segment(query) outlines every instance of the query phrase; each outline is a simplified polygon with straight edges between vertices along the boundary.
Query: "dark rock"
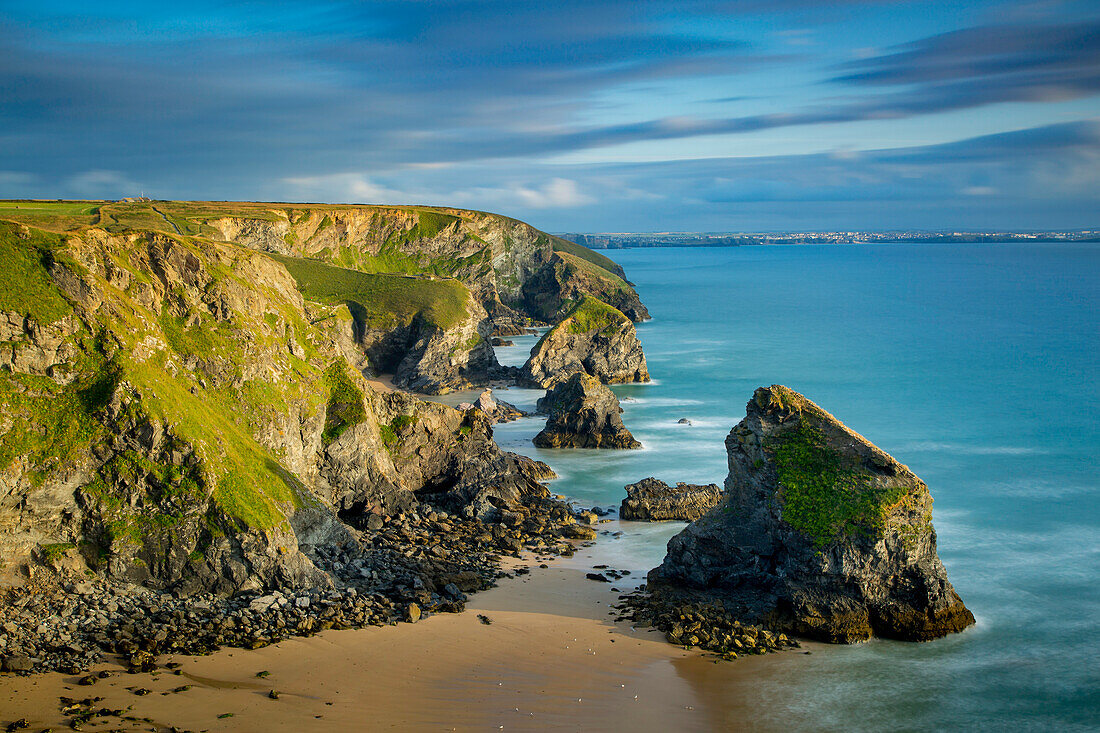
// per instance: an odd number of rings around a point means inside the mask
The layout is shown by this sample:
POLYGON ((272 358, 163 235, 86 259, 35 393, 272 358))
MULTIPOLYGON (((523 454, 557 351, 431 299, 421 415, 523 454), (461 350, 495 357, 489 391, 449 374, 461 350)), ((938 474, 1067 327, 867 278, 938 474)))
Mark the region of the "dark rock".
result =
POLYGON ((5 656, 0 667, 2 671, 11 672, 30 672, 33 668, 33 663, 31 659, 24 655, 16 655, 5 656))
POLYGON ((936 552, 936 536, 931 521, 932 499, 925 484, 905 467, 806 398, 780 385, 758 389, 749 403, 746 416, 725 439, 730 472, 725 484, 726 496, 718 506, 670 540, 664 564, 650 573, 647 587, 656 592, 694 594, 722 600, 728 608, 739 608, 740 617, 761 621, 773 629, 834 642, 854 642, 874 636, 906 640, 928 640, 961 630, 975 622, 950 583, 936 552))
POLYGON ((604 574, 600 573, 587 573, 586 576, 587 579, 599 582, 611 582, 604 574))
POLYGON ((620 415, 622 411, 614 394, 596 379, 584 373, 577 372, 557 384, 538 404, 540 412, 546 412, 549 416, 545 427, 534 439, 534 445, 545 448, 638 448, 642 446, 624 426, 620 415))
POLYGON ((515 345, 513 341, 497 337, 492 337, 491 342, 492 346, 497 347, 509 347, 515 345))
POLYGON ((718 503, 721 498, 721 490, 716 484, 698 485, 679 483, 674 487, 651 477, 625 487, 627 494, 620 507, 620 517, 625 520, 638 521, 652 521, 675 520, 693 521, 698 519, 718 503))

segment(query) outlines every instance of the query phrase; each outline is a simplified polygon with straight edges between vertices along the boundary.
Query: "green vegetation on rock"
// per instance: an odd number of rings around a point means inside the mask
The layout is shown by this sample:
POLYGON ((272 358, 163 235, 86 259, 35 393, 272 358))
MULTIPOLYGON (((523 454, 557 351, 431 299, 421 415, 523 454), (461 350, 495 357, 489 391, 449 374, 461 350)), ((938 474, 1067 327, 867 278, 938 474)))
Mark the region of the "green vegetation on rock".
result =
POLYGON ((47 268, 51 262, 64 257, 62 237, 31 228, 24 228, 16 224, 0 222, 0 270, 4 275, 3 285, 0 289, 0 311, 12 311, 31 318, 44 325, 54 322, 71 312, 71 307, 50 277, 47 268))
POLYGON ((418 225, 420 237, 429 238, 433 238, 446 228, 460 220, 456 217, 432 211, 422 210, 418 212, 418 225))
POLYGON ((386 328, 409 323, 418 315, 431 324, 446 331, 466 319, 469 292, 462 283, 396 275, 372 274, 336 267, 314 260, 270 254, 273 258, 283 264, 295 279, 304 297, 310 300, 334 305, 347 304, 356 318, 371 327, 386 328))
POLYGON ((555 252, 564 253, 591 263, 611 276, 622 280, 622 267, 604 255, 565 239, 558 237, 552 237, 552 248, 555 252))
POLYGON ((341 361, 336 361, 324 372, 325 382, 329 389, 329 398, 326 410, 326 421, 321 440, 327 445, 333 442, 348 429, 365 420, 364 396, 362 392, 349 378, 344 365, 341 361))
POLYGON ((823 547, 852 535, 876 535, 883 528, 888 509, 899 502, 908 491, 904 488, 879 488, 854 466, 846 465, 838 453, 827 445, 824 433, 803 418, 797 426, 770 440, 765 446, 773 455, 782 489, 782 519, 794 528, 813 539, 816 546, 823 547))
POLYGON ((570 333, 607 332, 620 329, 624 324, 630 324, 629 320, 617 309, 592 296, 585 296, 568 312, 563 323, 570 333))

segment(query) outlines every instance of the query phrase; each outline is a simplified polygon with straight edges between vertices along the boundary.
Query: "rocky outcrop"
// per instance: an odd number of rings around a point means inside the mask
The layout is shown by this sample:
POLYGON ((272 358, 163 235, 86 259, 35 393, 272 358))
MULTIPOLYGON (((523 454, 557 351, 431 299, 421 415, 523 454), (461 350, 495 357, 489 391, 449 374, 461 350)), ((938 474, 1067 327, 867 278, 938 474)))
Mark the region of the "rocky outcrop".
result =
POLYGON ((487 417, 491 423, 510 422, 528 414, 506 401, 495 399, 491 389, 485 389, 474 403, 462 403, 458 405, 458 409, 462 410, 477 409, 487 417))
POLYGON ((586 373, 605 383, 646 382, 650 379, 644 354, 633 324, 618 310, 595 298, 586 296, 573 307, 565 318, 546 334, 532 350, 530 357, 521 370, 521 380, 548 388, 565 375, 577 372, 586 373))
POLYGON ((651 477, 626 486, 627 497, 621 502, 620 519, 635 521, 663 521, 668 520, 695 521, 717 504, 721 497, 721 490, 716 484, 702 485, 693 485, 680 482, 674 487, 651 477))
POLYGON ((498 365, 489 338, 491 324, 476 301, 469 301, 466 317, 456 326, 444 329, 421 318, 415 319, 409 328, 400 360, 393 369, 393 381, 395 385, 411 391, 429 394, 441 394, 486 384, 498 365))
MULTIPOLYGON (((591 294, 619 308, 636 322, 650 317, 618 265, 602 255, 574 243, 536 230, 523 222, 492 214, 451 208, 293 205, 282 207, 258 204, 222 204, 223 214, 212 211, 172 211, 173 203, 157 204, 170 214, 187 219, 221 239, 266 252, 317 259, 368 272, 402 272, 456 278, 470 287, 497 326, 497 335, 513 335, 533 321, 550 324, 559 320, 577 298, 591 294)), ((113 204, 109 209, 141 208, 142 204, 113 204)))
POLYGON ((657 593, 673 591, 720 599, 741 618, 763 622, 774 629, 834 642, 855 642, 874 636, 906 640, 931 640, 963 629, 975 621, 949 582, 936 551, 936 535, 931 522, 932 499, 925 484, 905 467, 806 398, 783 386, 757 389, 743 419, 726 438, 729 468, 725 497, 720 504, 671 540, 664 563, 650 573, 650 584, 657 593))
POLYGON ((584 373, 576 372, 556 385, 538 403, 538 410, 549 415, 545 428, 534 438, 534 445, 544 448, 640 448, 641 444, 627 430, 620 416, 622 410, 615 395, 598 380, 584 373))
POLYGON ((593 296, 613 306, 634 322, 640 322, 649 318, 649 314, 632 287, 620 276, 578 255, 592 256, 596 254, 586 250, 573 253, 566 251, 555 252, 546 265, 534 273, 524 283, 522 290, 524 310, 536 318, 552 323, 563 317, 572 303, 586 296, 593 296))

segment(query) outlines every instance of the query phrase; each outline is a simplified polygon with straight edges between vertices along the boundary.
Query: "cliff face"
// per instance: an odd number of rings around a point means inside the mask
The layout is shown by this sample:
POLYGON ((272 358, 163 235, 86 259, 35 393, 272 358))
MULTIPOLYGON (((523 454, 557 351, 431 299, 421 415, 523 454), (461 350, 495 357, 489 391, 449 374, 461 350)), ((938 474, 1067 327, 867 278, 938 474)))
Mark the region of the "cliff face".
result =
POLYGON ((522 379, 549 388, 560 376, 578 372, 586 373, 605 383, 646 382, 649 378, 645 357, 633 324, 618 310, 591 296, 586 296, 573 307, 562 321, 547 333, 533 349, 530 357, 521 370, 522 379))
POLYGON ((951 585, 936 552, 936 535, 931 523, 932 499, 925 484, 902 465, 805 398, 782 386, 757 389, 746 415, 726 439, 730 473, 726 481, 726 498, 715 508, 671 540, 664 563, 649 575, 653 588, 680 589, 718 597, 745 615, 782 630, 829 641, 852 642, 875 636, 909 640, 928 640, 961 630, 975 621, 951 585))
POLYGON ((618 265, 598 253, 540 231, 520 221, 496 215, 457 209, 420 207, 231 205, 231 215, 210 205, 205 209, 193 205, 180 209, 177 216, 214 237, 264 251, 319 260, 358 271, 414 274, 457 279, 469 287, 487 312, 509 331, 516 314, 552 324, 561 318, 573 300, 585 294, 595 295, 619 308, 636 322, 650 317, 618 265))
POLYGON ((536 446, 546 448, 641 448, 640 444, 626 428, 620 416, 622 410, 615 395, 598 380, 582 372, 577 372, 556 384, 538 403, 538 411, 548 413, 547 426, 533 439, 536 446))
MULTIPOLYGON (((148 231, 114 233, 96 227, 63 236, 0 221, 0 259, 10 286, 0 293, 0 549, 7 573, 34 556, 59 556, 109 577, 187 592, 203 589, 224 593, 263 588, 327 585, 331 577, 317 567, 309 548, 350 546, 372 516, 397 515, 429 496, 469 516, 494 520, 548 499, 545 466, 499 450, 483 417, 397 394, 374 394, 357 369, 364 357, 361 326, 372 315, 354 314, 346 303, 304 302, 301 282, 270 256, 231 244, 148 231)), ((455 339, 480 340, 484 314, 464 286, 455 283, 456 303, 465 292, 470 310, 457 315, 434 300, 411 316, 455 339)), ((479 344, 469 344, 457 361, 445 342, 421 336, 420 357, 407 380, 433 379, 436 358, 469 366, 479 344)))

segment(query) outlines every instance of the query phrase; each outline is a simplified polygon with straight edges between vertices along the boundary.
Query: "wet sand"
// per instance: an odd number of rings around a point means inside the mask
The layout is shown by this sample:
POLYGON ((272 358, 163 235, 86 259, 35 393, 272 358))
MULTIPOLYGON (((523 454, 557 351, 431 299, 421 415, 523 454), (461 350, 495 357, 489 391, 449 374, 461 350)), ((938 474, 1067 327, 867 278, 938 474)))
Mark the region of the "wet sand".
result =
MULTIPOLYGON (((163 730, 173 725, 184 729, 218 731, 389 730, 669 730, 776 729, 780 721, 769 721, 754 692, 754 682, 769 675, 793 673, 808 657, 792 652, 718 663, 711 657, 669 645, 658 632, 632 628, 629 622, 613 622, 609 607, 632 583, 600 583, 584 579, 592 561, 579 554, 502 582, 500 587, 472 596, 466 613, 433 615, 414 625, 326 632, 311 638, 293 639, 255 651, 229 649, 204 657, 165 656, 159 661, 181 661, 183 674, 117 674, 92 686, 77 686, 75 676, 56 674, 27 678, 0 675, 0 726, 24 716, 35 730, 66 727, 58 705, 59 696, 105 698, 96 707, 133 708, 131 714, 154 722, 121 724, 115 717, 83 730, 163 730), (152 693, 139 697, 126 688, 147 688, 152 693), (490 626, 479 621, 478 613, 491 618, 490 626), (272 688, 280 693, 277 701, 267 697, 272 688), (170 692, 185 684, 190 690, 170 692)), ((97 667, 118 671, 116 664, 97 667)))

